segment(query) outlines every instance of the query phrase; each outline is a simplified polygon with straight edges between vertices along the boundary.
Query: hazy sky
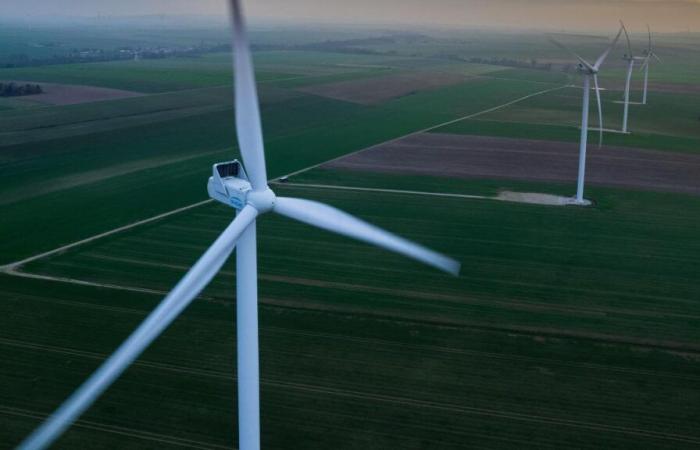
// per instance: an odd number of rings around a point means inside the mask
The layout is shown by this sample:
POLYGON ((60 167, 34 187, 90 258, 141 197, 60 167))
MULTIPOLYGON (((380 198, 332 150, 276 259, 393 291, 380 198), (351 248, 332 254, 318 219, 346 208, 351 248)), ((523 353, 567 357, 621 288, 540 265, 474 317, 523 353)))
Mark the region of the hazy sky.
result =
MULTIPOLYGON (((302 20, 361 23, 417 23, 431 26, 440 24, 492 27, 579 29, 613 29, 620 17, 632 27, 641 27, 648 22, 658 31, 681 31, 689 29, 700 32, 700 0, 406 0, 246 0, 245 5, 251 18, 291 21, 302 20)), ((4 16, 8 11, 25 16, 48 15, 90 16, 97 15, 192 14, 207 15, 224 13, 227 0, 2 0, 4 16)))

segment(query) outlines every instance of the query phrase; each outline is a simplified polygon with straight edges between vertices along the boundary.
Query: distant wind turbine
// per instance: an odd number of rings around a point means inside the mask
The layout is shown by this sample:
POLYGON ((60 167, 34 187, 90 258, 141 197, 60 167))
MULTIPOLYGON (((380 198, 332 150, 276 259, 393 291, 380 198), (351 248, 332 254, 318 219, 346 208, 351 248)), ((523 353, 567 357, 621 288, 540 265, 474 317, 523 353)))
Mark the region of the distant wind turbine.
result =
POLYGON ((598 74, 602 65, 612 50, 616 45, 622 33, 621 28, 613 41, 610 45, 592 65, 583 58, 563 44, 554 39, 550 36, 551 42, 572 55, 579 61, 578 70, 583 76, 583 92, 582 119, 580 143, 579 162, 577 186, 577 192, 574 200, 574 204, 581 205, 588 205, 591 203, 583 198, 586 163, 586 153, 589 127, 588 125, 590 101, 591 77, 594 83, 597 101, 599 124, 599 149, 602 145, 603 139, 603 120, 602 107, 600 95, 600 89, 598 81, 598 74))
POLYGON ((623 116, 622 133, 627 134, 628 132, 628 124, 630 100, 631 81, 635 63, 638 58, 634 56, 628 32, 623 22, 620 21, 621 26, 626 38, 628 51, 623 58, 627 63, 627 68, 626 81, 624 95, 624 109, 623 116))
POLYGON ((645 52, 644 62, 641 68, 644 72, 644 76, 643 95, 642 104, 645 105, 647 104, 648 80, 650 61, 652 57, 661 63, 661 60, 656 54, 653 48, 652 43, 652 33, 649 25, 647 25, 648 31, 648 48, 645 52))
POLYGON ((218 273, 236 247, 237 295, 237 355, 239 448, 243 450, 259 450, 260 444, 258 318, 256 221, 263 213, 273 212, 310 225, 359 240, 409 257, 456 276, 461 266, 457 261, 390 233, 330 206, 304 199, 279 197, 268 187, 259 106, 251 55, 240 0, 231 0, 233 32, 236 131, 245 168, 237 161, 215 164, 208 185, 209 196, 237 210, 236 217, 169 294, 133 333, 52 415, 18 447, 22 450, 43 449, 52 444, 142 353, 185 309, 218 273))

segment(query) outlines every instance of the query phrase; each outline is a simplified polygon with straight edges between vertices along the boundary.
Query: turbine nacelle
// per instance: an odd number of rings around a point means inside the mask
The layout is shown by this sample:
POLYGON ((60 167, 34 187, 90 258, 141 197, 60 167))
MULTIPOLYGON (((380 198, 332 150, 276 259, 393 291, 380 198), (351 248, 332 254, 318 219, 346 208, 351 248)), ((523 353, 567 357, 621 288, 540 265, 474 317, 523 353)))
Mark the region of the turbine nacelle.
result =
POLYGON ((247 203, 248 194, 252 191, 252 186, 243 167, 238 160, 233 161, 225 162, 214 164, 212 170, 212 175, 209 179, 207 188, 209 196, 213 199, 240 211, 247 203))
POLYGON ((254 190, 242 165, 237 159, 232 161, 213 164, 212 175, 209 179, 207 189, 210 197, 215 200, 237 210, 242 210, 247 204, 253 207, 260 213, 270 212, 274 207, 276 201, 276 197, 273 191, 268 187, 264 190, 254 190))
POLYGON ((582 74, 587 75, 594 75, 598 74, 599 70, 593 67, 588 67, 581 63, 580 62, 577 66, 577 70, 582 74))

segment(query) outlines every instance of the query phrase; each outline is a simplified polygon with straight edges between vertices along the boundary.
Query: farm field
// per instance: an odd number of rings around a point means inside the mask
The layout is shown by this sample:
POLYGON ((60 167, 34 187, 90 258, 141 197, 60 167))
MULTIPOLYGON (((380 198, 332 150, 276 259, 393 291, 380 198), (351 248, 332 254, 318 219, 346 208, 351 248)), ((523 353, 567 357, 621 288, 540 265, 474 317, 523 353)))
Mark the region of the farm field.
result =
MULTIPOLYGON (((510 58, 528 48, 539 62, 553 53, 543 36, 434 32, 418 37, 375 31, 254 31, 254 38, 268 170, 276 194, 326 202, 462 261, 462 276, 452 278, 395 255, 268 214, 259 224, 262 416, 263 448, 414 449, 479 448, 698 448, 700 412, 700 293, 698 163, 700 140, 696 94, 652 90, 650 106, 632 109, 632 136, 605 134, 605 147, 594 149, 597 134, 591 131, 590 208, 557 207, 502 201, 502 192, 572 195, 581 92, 575 74, 474 61, 470 58, 510 58), (409 81, 381 97, 388 80, 409 81), (344 92, 329 99, 328 86, 344 92)), ((207 200, 206 183, 213 163, 238 158, 233 123, 230 56, 210 52, 200 57, 0 68, 0 78, 127 89, 142 96, 66 105, 38 105, 30 98, 0 98, 0 444, 16 445, 107 357, 164 296, 232 218, 233 211, 207 200)), ((191 307, 60 440, 56 448, 233 448, 236 444, 235 268, 233 259, 191 307)), ((682 88, 696 79, 683 55, 695 54, 694 39, 663 35, 659 43, 679 70, 653 72, 654 82, 682 88)), ((618 126, 622 113, 613 65, 604 96, 606 126, 618 126)), ((176 42, 219 42, 219 31, 190 30, 176 42)), ((132 41, 173 42, 168 31, 153 29, 150 35, 136 34, 132 41)), ((595 53, 606 41, 592 36, 582 44, 584 54, 595 53)), ((22 48, 22 42, 9 40, 5 47, 22 48)), ((113 34, 95 45, 111 46, 113 34)))
MULTIPOLYGON (((2 258, 7 262, 146 217, 190 204, 204 199, 206 182, 212 163, 235 156, 231 109, 221 106, 227 96, 211 95, 215 111, 190 116, 185 103, 185 112, 157 112, 145 114, 141 106, 148 97, 120 100, 113 109, 127 116, 137 111, 143 114, 137 118, 117 117, 93 120, 98 113, 84 105, 58 107, 75 114, 75 119, 68 120, 69 114, 47 114, 46 123, 61 123, 50 131, 50 136, 72 133, 86 122, 97 132, 2 147, 2 156, 8 170, 1 183, 4 194, 0 198, 8 215, 0 219, 0 227, 8 238, 2 242, 2 258), (95 213, 76 228, 70 213, 76 205, 87 206, 95 213), (56 226, 49 230, 32 219, 38 209, 56 226), (42 237, 29 244, 19 237, 30 231, 42 237)), ((423 128, 437 125, 541 90, 539 85, 495 79, 477 79, 442 89, 399 98, 378 107, 365 107, 315 96, 279 93, 284 101, 274 102, 275 92, 271 93, 273 105, 263 109, 270 174, 277 176, 423 128)), ((28 112, 20 111, 17 120, 7 122, 22 136, 33 133, 35 123, 28 112)), ((113 102, 100 102, 101 109, 113 102)), ((172 97, 157 100, 168 102, 172 97)))
MULTIPOLYGON (((378 194, 276 185, 278 195, 297 195, 328 202, 458 257, 464 263, 463 276, 455 280, 374 249, 275 218, 260 223, 261 298, 263 317, 263 424, 270 428, 267 445, 278 449, 289 438, 324 447, 330 435, 344 440, 343 446, 400 445, 409 448, 478 445, 524 448, 532 438, 555 447, 573 441, 580 447, 644 442, 645 447, 696 445, 698 364, 686 356, 696 352, 698 303, 692 301, 697 272, 691 262, 698 249, 690 244, 700 207, 697 197, 593 189, 600 208, 585 211, 474 200, 425 198, 403 194, 378 194), (282 411, 304 410, 309 422, 287 421, 282 411), (380 434, 388 422, 400 417, 402 433, 380 434), (596 238, 576 237, 591 229, 606 230, 596 238), (345 442, 354 431, 344 427, 354 423, 365 432, 345 442), (442 216, 440 223, 418 219, 422 213, 442 216), (435 442, 432 427, 439 425, 442 432, 435 442), (449 236, 451 248, 440 248, 449 236)), ((32 311, 40 310, 62 325, 33 333, 30 342, 15 338, 27 333, 13 326, 3 329, 5 347, 60 354, 67 352, 82 361, 47 377, 67 383, 36 390, 36 397, 15 402, 20 411, 49 408, 97 363, 95 354, 106 354, 201 252, 231 217, 227 209, 212 205, 29 264, 21 270, 39 276, 64 278, 119 288, 79 288, 55 283, 49 299, 26 291, 27 280, 11 279, 9 296, 2 304, 18 327, 32 327, 32 311)), ((233 388, 233 269, 230 265, 195 305, 85 419, 111 429, 120 427, 197 441, 207 448, 231 443, 233 415, 233 388), (165 396, 178 400, 161 411, 168 421, 142 421, 137 427, 118 412, 127 408, 148 411, 165 396), (158 388, 146 382, 158 371, 158 388)), ((77 427, 66 436, 66 445, 90 439, 94 431, 77 427)), ((342 172, 327 177, 342 181, 342 172)), ((385 185, 399 186, 388 176, 385 185)))
MULTIPOLYGON (((23 80, 35 82, 54 82, 68 84, 83 84, 142 92, 155 93, 212 86, 227 85, 231 83, 231 67, 228 57, 209 56, 202 58, 187 58, 105 62, 5 69, 0 70, 0 77, 7 80, 23 80)), ((260 81, 290 78, 291 74, 261 71, 256 74, 260 81)))
MULTIPOLYGON (((392 173, 457 178, 502 179, 564 182, 577 179, 578 145, 534 140, 466 136, 453 134, 423 133, 388 143, 330 163, 323 167, 383 173, 392 173)), ((667 153, 610 146, 588 155, 587 178, 589 184, 645 190, 700 194, 700 185, 696 175, 700 172, 700 158, 696 155, 667 153)))
MULTIPOLYGON (((580 135, 580 89, 567 88, 549 93, 491 113, 481 115, 477 118, 447 125, 433 131, 449 133, 486 135, 516 138, 526 138, 560 141, 578 142, 580 135)), ((605 145, 648 149, 664 151, 697 153, 700 148, 700 128, 695 109, 695 95, 688 94, 651 93, 649 99, 656 107, 647 109, 631 105, 629 124, 632 134, 626 135, 608 132, 603 133, 605 145)), ((623 105, 615 103, 621 94, 605 92, 603 96, 604 125, 606 129, 620 129, 622 123, 623 105)), ((598 139, 598 131, 589 130, 589 142, 595 144, 598 139)), ((591 115, 591 126, 597 126, 597 115, 591 115)))

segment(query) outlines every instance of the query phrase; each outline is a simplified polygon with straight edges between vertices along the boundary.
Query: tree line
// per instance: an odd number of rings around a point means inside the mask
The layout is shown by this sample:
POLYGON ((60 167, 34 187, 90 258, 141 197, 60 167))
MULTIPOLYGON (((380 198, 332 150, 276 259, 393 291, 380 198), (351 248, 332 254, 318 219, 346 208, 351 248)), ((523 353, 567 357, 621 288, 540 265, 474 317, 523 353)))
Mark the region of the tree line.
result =
POLYGON ((18 84, 13 82, 7 83, 0 83, 0 97, 4 97, 23 96, 39 94, 43 92, 42 87, 38 84, 18 84))

